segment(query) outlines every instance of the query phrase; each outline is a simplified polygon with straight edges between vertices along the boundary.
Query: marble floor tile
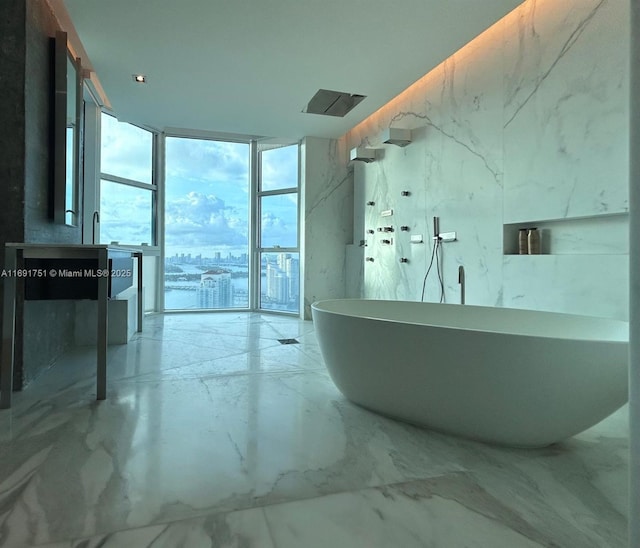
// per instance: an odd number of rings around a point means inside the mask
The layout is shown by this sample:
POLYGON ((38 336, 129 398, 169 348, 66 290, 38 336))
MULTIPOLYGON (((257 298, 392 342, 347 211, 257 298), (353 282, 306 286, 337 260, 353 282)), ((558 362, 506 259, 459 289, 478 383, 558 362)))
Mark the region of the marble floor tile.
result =
POLYGON ((311 322, 285 316, 233 312, 220 314, 172 314, 147 317, 144 330, 127 345, 109 347, 108 399, 95 401, 95 348, 74 348, 14 399, 12 409, 0 411, 0 546, 245 546, 458 546, 555 546, 580 547, 625 546, 627 512, 628 424, 625 408, 593 428, 561 444, 537 450, 507 449, 455 438, 376 415, 347 401, 334 386, 323 364, 311 322), (372 536, 356 537, 351 527, 357 523, 372 536), (300 344, 280 345, 279 338, 296 338, 300 344))
POLYGON ((92 537, 39 545, 39 548, 193 548, 275 548, 262 509, 253 509, 169 523, 114 532, 92 537))
POLYGON ((323 548, 329 546, 336 548, 386 548, 399 545, 404 548, 447 547, 538 548, 542 546, 556 546, 545 532, 536 530, 501 501, 492 497, 479 487, 465 474, 451 474, 442 477, 339 494, 316 498, 301 505, 290 503, 272 506, 264 510, 277 548, 323 548))
POLYGON ((322 548, 386 548, 390 546, 448 548, 522 548, 590 546, 626 546, 616 540, 602 538, 581 540, 568 534, 560 535, 544 526, 538 528, 516 510, 478 485, 472 475, 458 472, 432 478, 317 497, 309 500, 274 504, 258 509, 243 510, 122 531, 63 542, 40 545, 44 548, 78 548, 134 546, 142 548, 198 547, 207 546, 219 548, 227 547, 322 548))

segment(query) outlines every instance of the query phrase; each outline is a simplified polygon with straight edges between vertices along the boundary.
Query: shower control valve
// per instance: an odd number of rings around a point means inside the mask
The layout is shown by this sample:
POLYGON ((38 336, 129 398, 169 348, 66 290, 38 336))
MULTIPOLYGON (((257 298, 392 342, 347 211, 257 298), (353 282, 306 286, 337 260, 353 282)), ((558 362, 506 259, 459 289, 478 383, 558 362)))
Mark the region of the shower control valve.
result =
POLYGON ((410 259, 403 257, 399 259, 399 262, 402 263, 408 263, 410 259))
POLYGON ((365 204, 368 206, 374 206, 375 204, 375 202, 373 201, 369 201, 365 204))
POLYGON ((410 229, 410 227, 405 225, 403 226, 401 226, 400 229, 402 231, 409 231, 410 229))
POLYGON ((365 261, 366 260, 368 262, 374 262, 374 258, 372 257, 366 257, 365 261))
POLYGON ((406 197, 411 195, 410 191, 404 190, 405 191, 401 191, 401 196, 406 197))
POLYGON ((378 232, 386 232, 384 233, 394 232, 393 226, 384 226, 382 227, 378 227, 378 232))

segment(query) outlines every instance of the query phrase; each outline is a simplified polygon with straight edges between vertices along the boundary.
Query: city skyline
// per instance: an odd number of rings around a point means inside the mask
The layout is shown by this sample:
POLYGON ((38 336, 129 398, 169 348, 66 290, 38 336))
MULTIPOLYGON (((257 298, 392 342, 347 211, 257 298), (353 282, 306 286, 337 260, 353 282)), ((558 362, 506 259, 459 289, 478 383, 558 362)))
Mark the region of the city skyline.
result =
MULTIPOLYGON (((165 300, 178 301, 176 291, 184 294, 175 306, 167 305, 168 309, 221 308, 246 308, 249 304, 249 267, 247 254, 207 257, 185 253, 181 253, 165 258, 165 300)), ((278 252, 280 253, 264 253, 261 259, 260 274, 260 307, 266 309, 298 311, 300 278, 298 253, 278 252)))

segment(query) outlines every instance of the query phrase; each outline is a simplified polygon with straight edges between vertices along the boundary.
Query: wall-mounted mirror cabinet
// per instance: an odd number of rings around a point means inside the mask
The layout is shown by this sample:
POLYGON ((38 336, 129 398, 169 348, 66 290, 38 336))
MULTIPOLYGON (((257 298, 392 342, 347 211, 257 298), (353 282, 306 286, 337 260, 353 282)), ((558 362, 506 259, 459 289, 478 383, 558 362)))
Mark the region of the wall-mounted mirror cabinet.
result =
POLYGON ((80 153, 80 145, 81 141, 80 128, 82 100, 82 75, 80 59, 76 59, 68 49, 66 32, 58 31, 54 40, 54 61, 53 65, 55 94, 54 102, 53 145, 54 156, 53 160, 52 195, 50 210, 54 223, 77 226, 79 221, 80 153))

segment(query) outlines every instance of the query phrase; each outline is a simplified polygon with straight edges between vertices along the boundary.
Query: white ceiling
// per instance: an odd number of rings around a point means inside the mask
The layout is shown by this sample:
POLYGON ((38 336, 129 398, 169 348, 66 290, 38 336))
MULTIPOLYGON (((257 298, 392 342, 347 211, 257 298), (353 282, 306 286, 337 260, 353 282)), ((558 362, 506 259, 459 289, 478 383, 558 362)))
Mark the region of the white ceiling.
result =
POLYGON ((244 134, 299 138, 303 136, 340 137, 519 4, 521 0, 107 0, 64 0, 67 11, 118 118, 157 128, 185 128, 244 134), (343 118, 306 114, 301 112, 318 88, 367 95, 366 99, 343 118), (132 73, 145 73, 149 83, 142 85, 133 83, 132 73))

